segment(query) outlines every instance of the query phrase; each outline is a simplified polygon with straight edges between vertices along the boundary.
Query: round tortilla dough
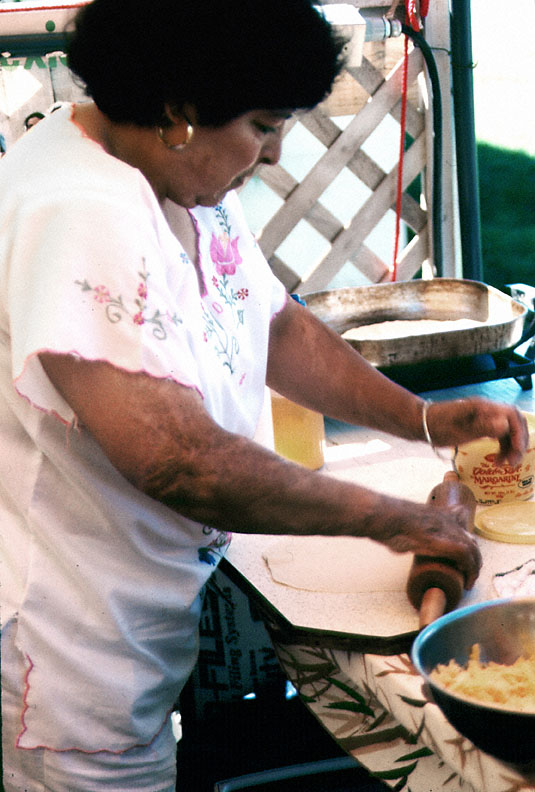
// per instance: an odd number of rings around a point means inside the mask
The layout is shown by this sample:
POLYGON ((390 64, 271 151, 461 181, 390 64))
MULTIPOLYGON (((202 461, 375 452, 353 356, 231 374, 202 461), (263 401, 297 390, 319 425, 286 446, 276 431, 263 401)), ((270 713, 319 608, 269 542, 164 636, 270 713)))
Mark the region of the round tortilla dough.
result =
POLYGON ((465 318, 453 320, 414 319, 410 320, 390 320, 353 327, 342 333, 342 337, 347 340, 361 341, 392 340, 415 336, 471 329, 484 325, 481 321, 465 318))

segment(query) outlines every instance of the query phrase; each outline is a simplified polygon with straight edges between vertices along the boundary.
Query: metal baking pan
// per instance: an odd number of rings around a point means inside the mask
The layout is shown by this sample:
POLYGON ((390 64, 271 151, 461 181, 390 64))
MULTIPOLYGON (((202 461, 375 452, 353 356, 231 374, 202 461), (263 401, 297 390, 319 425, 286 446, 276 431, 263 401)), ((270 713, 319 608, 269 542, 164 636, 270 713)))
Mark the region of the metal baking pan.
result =
POLYGON ((396 320, 414 320, 414 334, 397 337, 365 340, 347 339, 373 366, 383 367, 501 352, 515 347, 532 334, 524 329, 529 312, 527 307, 500 291, 481 282, 462 279, 437 278, 430 280, 420 280, 335 289, 302 295, 307 305, 315 315, 341 335, 353 328, 396 320), (457 319, 473 320, 482 323, 474 327, 419 334, 417 320, 453 320, 457 319))

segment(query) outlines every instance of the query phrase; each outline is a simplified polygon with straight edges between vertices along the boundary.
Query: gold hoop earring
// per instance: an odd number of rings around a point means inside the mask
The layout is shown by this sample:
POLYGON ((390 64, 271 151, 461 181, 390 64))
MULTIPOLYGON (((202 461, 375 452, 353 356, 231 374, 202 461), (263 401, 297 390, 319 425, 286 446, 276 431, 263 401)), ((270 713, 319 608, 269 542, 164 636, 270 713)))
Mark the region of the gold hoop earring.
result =
POLYGON ((177 144, 171 144, 166 141, 164 135, 164 129, 161 125, 157 128, 158 136, 161 141, 169 150, 178 151, 184 149, 190 142, 193 136, 194 130, 192 124, 187 124, 186 135, 185 141, 181 143, 177 144))

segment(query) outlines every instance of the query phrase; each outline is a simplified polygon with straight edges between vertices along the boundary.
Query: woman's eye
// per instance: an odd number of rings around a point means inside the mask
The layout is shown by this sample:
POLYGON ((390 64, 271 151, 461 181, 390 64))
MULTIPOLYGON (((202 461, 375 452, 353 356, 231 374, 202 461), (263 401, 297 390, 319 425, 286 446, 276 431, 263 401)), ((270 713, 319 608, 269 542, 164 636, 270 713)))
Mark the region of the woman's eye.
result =
POLYGON ((267 125, 257 121, 255 124, 256 128, 263 134, 267 134, 274 133, 278 130, 275 127, 267 125))

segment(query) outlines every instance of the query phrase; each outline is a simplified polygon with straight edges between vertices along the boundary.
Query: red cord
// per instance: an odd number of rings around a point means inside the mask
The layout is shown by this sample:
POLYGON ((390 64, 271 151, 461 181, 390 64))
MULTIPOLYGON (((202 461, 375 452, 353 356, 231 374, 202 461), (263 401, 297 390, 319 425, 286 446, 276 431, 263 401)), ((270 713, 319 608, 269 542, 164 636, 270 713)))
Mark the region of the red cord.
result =
POLYGON ((413 29, 413 30, 418 31, 420 28, 417 5, 417 0, 406 0, 406 19, 408 23, 413 29))
MULTIPOLYGON (((402 185, 403 181, 403 169, 405 145, 408 80, 408 47, 409 39, 405 34, 402 83, 399 160, 397 183, 395 238, 392 274, 391 281, 396 281, 397 275, 399 245, 401 218, 401 211, 403 191, 402 185)), ((420 30, 420 22, 417 11, 417 0, 405 0, 406 10, 406 20, 416 32, 420 30)), ((420 14, 422 18, 428 14, 429 0, 420 0, 420 14)))

